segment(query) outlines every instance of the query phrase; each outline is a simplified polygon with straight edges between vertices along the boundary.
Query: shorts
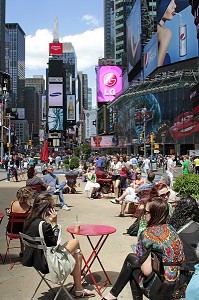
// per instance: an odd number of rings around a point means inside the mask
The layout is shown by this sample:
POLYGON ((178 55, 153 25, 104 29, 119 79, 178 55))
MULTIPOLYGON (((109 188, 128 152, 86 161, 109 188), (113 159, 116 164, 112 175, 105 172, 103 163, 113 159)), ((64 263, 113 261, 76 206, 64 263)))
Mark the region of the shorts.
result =
POLYGON ((120 175, 112 175, 112 181, 120 180, 120 175))

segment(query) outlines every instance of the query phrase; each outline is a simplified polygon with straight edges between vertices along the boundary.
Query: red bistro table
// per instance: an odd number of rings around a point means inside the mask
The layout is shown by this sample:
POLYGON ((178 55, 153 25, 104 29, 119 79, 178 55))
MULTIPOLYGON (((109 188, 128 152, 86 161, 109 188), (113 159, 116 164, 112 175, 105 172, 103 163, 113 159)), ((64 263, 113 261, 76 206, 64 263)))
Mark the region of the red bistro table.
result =
POLYGON ((82 270, 82 281, 84 281, 86 274, 89 273, 99 295, 102 296, 101 289, 109 282, 111 285, 111 282, 107 274, 99 257, 99 253, 108 237, 108 236, 116 231, 116 228, 110 226, 104 225, 87 224, 83 224, 79 226, 81 227, 79 232, 74 232, 74 226, 67 228, 67 231, 72 234, 73 239, 75 235, 77 235, 86 236, 92 249, 92 251, 90 255, 87 260, 83 255, 84 266, 82 270), (95 260, 96 259, 97 259, 102 269, 105 276, 106 276, 106 280, 103 282, 101 286, 98 286, 98 285, 92 273, 91 268, 92 265, 95 260), (90 237, 92 237, 93 236, 99 236, 99 240, 97 241, 96 245, 94 245, 90 237))
MULTIPOLYGON (((5 215, 6 214, 0 213, 0 225, 2 221, 5 215)), ((2 262, 3 264, 3 261, 1 253, 0 254, 0 259, 2 262)))

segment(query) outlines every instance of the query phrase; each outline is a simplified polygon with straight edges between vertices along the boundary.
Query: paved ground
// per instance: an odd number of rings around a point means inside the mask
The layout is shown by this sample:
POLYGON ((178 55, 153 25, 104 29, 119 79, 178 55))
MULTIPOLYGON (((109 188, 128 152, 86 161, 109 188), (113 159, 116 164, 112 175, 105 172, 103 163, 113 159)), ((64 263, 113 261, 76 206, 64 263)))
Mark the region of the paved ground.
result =
MULTIPOLYGON (((127 215, 124 219, 118 217, 120 206, 110 203, 110 198, 105 198, 92 200, 88 199, 86 194, 82 191, 85 185, 79 178, 80 187, 77 188, 77 194, 71 195, 64 195, 65 200, 71 208, 69 212, 58 209, 58 219, 63 229, 63 242, 71 238, 70 234, 65 231, 67 227, 74 224, 75 219, 77 214, 82 224, 104 224, 113 226, 117 229, 116 233, 109 236, 103 248, 100 253, 100 257, 111 279, 114 284, 120 270, 125 257, 131 250, 130 244, 136 243, 136 238, 128 236, 123 234, 133 221, 131 217, 127 215)), ((16 264, 12 270, 9 270, 9 263, 2 264, 0 261, 0 282, 1 300, 30 300, 39 279, 38 275, 34 269, 21 266, 19 256, 18 258, 19 250, 15 248, 11 250, 13 260, 16 264)), ((10 202, 15 199, 16 190, 20 187, 25 186, 25 181, 17 182, 7 182, 4 180, 0 182, 0 212, 4 212, 6 207, 10 207, 10 202)), ((7 217, 4 218, 0 226, 0 253, 4 256, 6 249, 5 231, 7 222, 7 217)), ((49 300, 53 299, 52 295, 48 294, 48 287, 42 284, 37 295, 38 299, 43 300, 49 300)), ((97 282, 104 278, 99 265, 96 261, 91 268, 96 276, 97 282)), ((84 236, 79 238, 83 253, 87 256, 90 250, 88 242, 84 236)), ((118 298, 127 300, 132 298, 129 286, 127 285, 118 298)), ((86 287, 94 289, 88 277, 86 287)), ((67 280, 67 287, 71 286, 72 278, 69 276, 67 280)), ((0 176, 6 178, 6 173, 1 171, 0 176)), ((108 284, 105 289, 104 294, 111 288, 108 284)), ((64 175, 59 175, 60 181, 64 180, 64 175)), ((95 300, 101 299, 100 295, 96 295, 95 300)), ((18 246, 18 242, 12 241, 13 245, 18 246)), ((66 299, 60 295, 59 300, 66 299)))

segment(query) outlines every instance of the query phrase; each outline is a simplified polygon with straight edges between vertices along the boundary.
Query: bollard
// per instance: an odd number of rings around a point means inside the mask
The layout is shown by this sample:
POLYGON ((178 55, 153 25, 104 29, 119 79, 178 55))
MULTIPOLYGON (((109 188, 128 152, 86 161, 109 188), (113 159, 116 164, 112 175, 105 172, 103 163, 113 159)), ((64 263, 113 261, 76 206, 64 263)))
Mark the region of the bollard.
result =
POLYGON ((10 181, 10 173, 8 171, 7 176, 7 181, 10 181))

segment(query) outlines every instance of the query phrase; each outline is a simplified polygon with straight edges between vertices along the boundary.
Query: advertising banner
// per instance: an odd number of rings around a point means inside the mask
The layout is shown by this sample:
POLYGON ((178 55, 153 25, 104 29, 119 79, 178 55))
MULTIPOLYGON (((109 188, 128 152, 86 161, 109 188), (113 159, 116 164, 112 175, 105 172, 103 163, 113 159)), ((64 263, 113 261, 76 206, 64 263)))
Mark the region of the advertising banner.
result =
POLYGON ((49 55, 62 55, 63 51, 63 44, 61 43, 50 43, 49 46, 49 55))
POLYGON ((45 138, 44 134, 45 136, 44 129, 40 129, 39 132, 39 141, 41 142, 45 140, 44 138, 45 138))
POLYGON ((49 84, 49 105, 50 107, 54 107, 63 106, 63 84, 49 84))
POLYGON ((47 106, 46 105, 46 96, 42 96, 42 121, 45 121, 46 119, 46 110, 47 106))
POLYGON ((63 130, 63 109, 59 108, 49 108, 48 115, 48 127, 50 131, 56 131, 63 130))
POLYGON ((98 97, 98 102, 112 102, 115 98, 121 94, 122 90, 122 68, 118 66, 100 66, 99 65, 97 74, 98 80, 98 89, 97 93, 98 97))
POLYGON ((67 95, 67 121, 75 121, 75 105, 76 107, 75 100, 75 95, 67 95))
POLYGON ((92 136, 96 136, 96 122, 97 114, 96 110, 86 110, 84 111, 85 117, 85 138, 88 139, 92 136))
POLYGON ((141 36, 142 32, 141 27, 141 1, 137 0, 134 4, 133 8, 128 18, 126 23, 127 33, 127 69, 129 74, 132 69, 133 69, 137 62, 141 59, 142 49, 141 36))
POLYGON ((109 148, 113 147, 113 136, 93 136, 95 137, 91 137, 91 148, 109 148))
POLYGON ((190 105, 193 111, 193 119, 195 120, 199 120, 199 83, 198 83, 190 90, 189 97, 190 101, 190 105))
POLYGON ((158 34, 156 33, 151 39, 145 47, 144 50, 144 60, 143 64, 144 74, 144 78, 145 78, 150 74, 157 68, 158 64, 158 34))
POLYGON ((157 3, 157 29, 159 45, 158 50, 158 66, 166 65, 177 62, 186 60, 198 56, 198 49, 197 32, 196 27, 194 23, 194 17, 191 12, 191 5, 189 5, 190 0, 163 0, 165 1, 159 0, 157 3))

